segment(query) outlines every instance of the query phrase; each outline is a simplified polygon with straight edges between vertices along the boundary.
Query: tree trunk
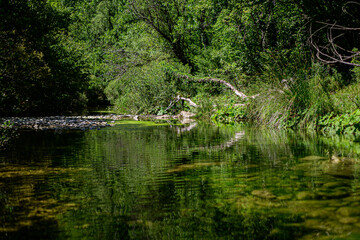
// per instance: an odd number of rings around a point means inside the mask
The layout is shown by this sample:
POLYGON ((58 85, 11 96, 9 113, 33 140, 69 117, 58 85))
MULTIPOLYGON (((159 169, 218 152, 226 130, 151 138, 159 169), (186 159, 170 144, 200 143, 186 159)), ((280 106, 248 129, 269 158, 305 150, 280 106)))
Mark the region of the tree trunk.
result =
POLYGON ((248 98, 254 98, 258 96, 259 94, 254 95, 252 96, 248 96, 242 92, 241 92, 238 90, 232 85, 224 80, 216 78, 202 78, 198 79, 184 75, 177 74, 175 73, 179 78, 184 78, 191 81, 204 82, 217 82, 227 86, 228 87, 233 91, 236 95, 244 100, 248 98))

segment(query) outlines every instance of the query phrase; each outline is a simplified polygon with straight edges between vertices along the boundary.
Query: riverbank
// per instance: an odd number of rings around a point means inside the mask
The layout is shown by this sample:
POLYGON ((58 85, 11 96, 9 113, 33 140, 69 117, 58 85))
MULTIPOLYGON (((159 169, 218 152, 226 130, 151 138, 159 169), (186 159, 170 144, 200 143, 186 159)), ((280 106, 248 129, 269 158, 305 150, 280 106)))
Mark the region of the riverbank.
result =
POLYGON ((20 129, 33 129, 37 130, 58 129, 91 129, 104 127, 111 126, 107 121, 99 119, 90 119, 83 116, 52 116, 48 117, 12 117, 4 118, 0 119, 1 124, 9 121, 13 126, 13 128, 20 129))
POLYGON ((47 130, 52 129, 56 130, 69 129, 79 129, 83 130, 90 129, 99 129, 105 127, 110 127, 115 125, 116 121, 127 120, 145 121, 168 120, 177 120, 183 123, 188 123, 192 121, 193 114, 188 112, 183 112, 177 115, 163 115, 159 116, 155 115, 127 115, 111 114, 101 115, 79 116, 60 116, 38 117, 8 117, 0 118, 0 128, 2 128, 5 122, 10 122, 15 129, 24 129, 47 130))

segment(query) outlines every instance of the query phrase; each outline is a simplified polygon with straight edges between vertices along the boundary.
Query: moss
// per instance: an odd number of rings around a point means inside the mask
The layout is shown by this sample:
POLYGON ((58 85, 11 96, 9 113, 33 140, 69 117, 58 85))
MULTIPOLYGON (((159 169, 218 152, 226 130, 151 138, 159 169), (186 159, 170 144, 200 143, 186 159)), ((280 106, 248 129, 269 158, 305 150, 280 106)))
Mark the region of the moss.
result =
POLYGON ((120 120, 112 122, 112 124, 119 125, 135 125, 152 126, 160 126, 177 125, 183 125, 177 121, 173 121, 167 120, 169 121, 164 120, 150 121, 144 121, 126 120, 120 120))

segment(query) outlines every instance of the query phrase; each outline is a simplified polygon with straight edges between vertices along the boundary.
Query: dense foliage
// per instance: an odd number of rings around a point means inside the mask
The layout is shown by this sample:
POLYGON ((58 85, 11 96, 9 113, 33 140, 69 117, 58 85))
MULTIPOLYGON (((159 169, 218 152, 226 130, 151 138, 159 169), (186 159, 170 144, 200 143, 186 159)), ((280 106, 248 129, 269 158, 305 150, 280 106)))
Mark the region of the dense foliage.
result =
POLYGON ((190 98, 200 106, 197 110, 198 115, 210 117, 218 121, 246 120, 281 127, 316 126, 322 116, 332 113, 336 115, 354 111, 359 108, 360 69, 357 57, 360 37, 359 31, 360 21, 358 17, 360 5, 350 1, 266 0, 249 1, 215 0, 127 0, 54 0, 31 2, 23 0, 2 1, 1 11, 3 16, 1 27, 1 82, 0 111, 2 115, 47 114, 73 111, 86 105, 91 106, 111 103, 116 111, 123 113, 151 113, 156 114, 173 113, 190 107, 186 104, 177 104, 169 108, 177 96, 190 98), (218 82, 197 82, 196 79, 210 77, 224 80, 248 95, 259 94, 256 98, 240 99, 218 82), (240 110, 230 106, 237 103, 246 103, 240 110))
POLYGON ((76 111, 84 107, 85 103, 84 91, 87 83, 87 76, 79 58, 74 52, 67 49, 62 39, 66 30, 66 17, 55 11, 44 1, 33 1, 18 0, 14 1, 2 1, 0 8, 1 13, 0 36, 0 64, 1 68, 0 79, 0 115, 35 115, 52 114, 76 111))
POLYGON ((11 121, 6 121, 0 125, 0 150, 2 150, 6 148, 12 141, 12 140, 16 138, 17 134, 16 130, 13 126, 13 123, 9 122, 11 121))

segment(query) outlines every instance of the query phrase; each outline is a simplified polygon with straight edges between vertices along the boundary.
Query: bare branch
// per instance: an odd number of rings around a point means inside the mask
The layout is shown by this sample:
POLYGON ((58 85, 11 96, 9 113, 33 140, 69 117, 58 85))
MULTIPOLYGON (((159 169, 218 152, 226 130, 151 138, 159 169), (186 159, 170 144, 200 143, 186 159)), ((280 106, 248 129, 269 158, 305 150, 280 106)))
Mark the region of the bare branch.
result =
POLYGON ((312 32, 312 28, 309 29, 311 33, 309 38, 309 42, 312 47, 316 50, 316 55, 319 60, 327 64, 340 63, 352 66, 360 66, 360 64, 355 63, 351 61, 360 55, 360 53, 358 50, 357 52, 347 49, 336 43, 337 40, 342 38, 345 35, 346 31, 360 31, 360 28, 354 28, 344 27, 335 24, 321 23, 323 26, 317 29, 316 31, 312 32), (319 46, 314 38, 320 38, 319 35, 323 30, 326 30, 327 42, 326 46, 319 46), (342 33, 338 34, 334 37, 334 30, 343 31, 342 33))
POLYGON ((332 27, 332 29, 337 30, 342 30, 355 31, 359 31, 360 29, 360 28, 348 27, 340 25, 338 25, 334 23, 328 23, 319 21, 315 22, 323 25, 332 27))

